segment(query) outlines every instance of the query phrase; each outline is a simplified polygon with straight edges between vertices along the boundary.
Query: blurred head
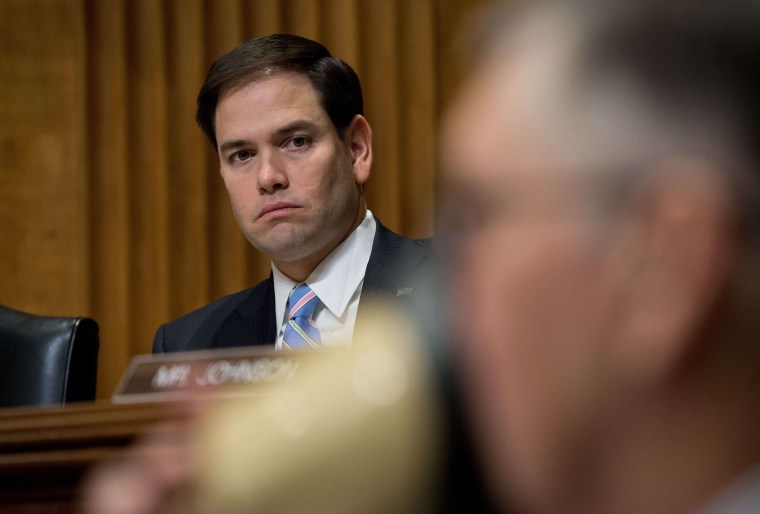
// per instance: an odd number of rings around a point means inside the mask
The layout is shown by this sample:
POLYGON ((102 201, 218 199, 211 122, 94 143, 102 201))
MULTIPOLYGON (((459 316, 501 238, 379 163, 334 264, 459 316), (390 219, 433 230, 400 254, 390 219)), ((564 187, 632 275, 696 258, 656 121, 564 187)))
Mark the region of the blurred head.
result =
POLYGON ((696 376, 751 372, 740 362, 714 358, 733 338, 733 349, 757 334, 755 322, 738 315, 757 301, 758 225, 760 150, 760 62, 760 11, 752 2, 600 1, 542 3, 518 14, 489 10, 475 54, 479 57, 444 126, 442 152, 448 194, 446 224, 457 233, 458 249, 453 268, 462 378, 493 487, 531 510, 572 510, 593 500, 613 440, 626 430, 624 423, 657 394, 685 389, 696 376))

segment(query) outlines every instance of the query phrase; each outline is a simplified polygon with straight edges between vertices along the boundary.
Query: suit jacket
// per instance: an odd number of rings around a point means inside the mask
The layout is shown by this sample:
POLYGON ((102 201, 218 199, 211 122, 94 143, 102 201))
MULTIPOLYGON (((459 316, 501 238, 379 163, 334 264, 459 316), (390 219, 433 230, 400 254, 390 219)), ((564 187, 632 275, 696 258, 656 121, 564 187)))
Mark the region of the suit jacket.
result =
MULTIPOLYGON (((268 278, 252 288, 223 297, 172 322, 160 326, 154 338, 153 352, 157 353, 274 344, 278 328, 275 316, 274 282, 271 274, 268 278)), ((410 240, 396 234, 385 227, 376 219, 376 230, 371 253, 365 273, 357 318, 361 317, 366 299, 377 294, 398 296, 408 292, 408 280, 411 274, 422 266, 431 253, 430 240, 410 240)))

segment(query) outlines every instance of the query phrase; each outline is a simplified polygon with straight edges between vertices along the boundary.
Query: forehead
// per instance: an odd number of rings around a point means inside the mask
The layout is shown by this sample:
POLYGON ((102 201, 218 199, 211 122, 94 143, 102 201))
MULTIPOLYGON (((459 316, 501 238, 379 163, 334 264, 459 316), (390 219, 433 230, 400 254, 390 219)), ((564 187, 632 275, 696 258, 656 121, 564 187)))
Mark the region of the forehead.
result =
POLYGON ((507 173, 510 180, 535 179, 540 171, 565 168, 560 150, 550 136, 550 95, 544 90, 547 77, 546 69, 540 69, 528 56, 517 53, 482 66, 470 77, 446 116, 442 137, 445 173, 448 179, 457 182, 504 180, 507 173))
POLYGON ((558 178, 575 181, 579 176, 614 168, 623 159, 630 159, 641 145, 632 143, 632 132, 649 133, 641 129, 649 119, 648 112, 625 98, 640 98, 631 94, 629 84, 590 82, 581 71, 582 35, 570 21, 550 16, 538 16, 513 31, 504 31, 483 54, 445 121, 443 133, 444 166, 450 179, 497 178, 493 175, 512 171, 539 175, 548 171, 558 178), (629 122, 634 118, 644 120, 633 124, 629 122))
POLYGON ((248 123, 276 122, 290 115, 305 116, 314 119, 327 116, 311 83, 304 75, 292 72, 286 72, 260 77, 241 86, 229 90, 220 95, 215 114, 215 124, 218 131, 230 122, 234 123, 241 119, 246 119, 248 123))

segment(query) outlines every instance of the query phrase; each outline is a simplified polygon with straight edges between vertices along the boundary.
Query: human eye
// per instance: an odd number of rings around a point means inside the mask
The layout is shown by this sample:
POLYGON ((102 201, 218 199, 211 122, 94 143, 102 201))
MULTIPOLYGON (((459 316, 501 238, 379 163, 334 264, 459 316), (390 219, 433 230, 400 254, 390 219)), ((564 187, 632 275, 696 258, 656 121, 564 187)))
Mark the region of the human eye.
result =
POLYGON ((249 160, 254 157, 254 152, 247 150, 239 150, 229 154, 228 161, 233 164, 239 163, 243 163, 249 160))
POLYGON ((310 146, 311 140, 305 136, 297 135, 291 137, 286 140, 284 146, 286 149, 298 151, 305 150, 310 146))

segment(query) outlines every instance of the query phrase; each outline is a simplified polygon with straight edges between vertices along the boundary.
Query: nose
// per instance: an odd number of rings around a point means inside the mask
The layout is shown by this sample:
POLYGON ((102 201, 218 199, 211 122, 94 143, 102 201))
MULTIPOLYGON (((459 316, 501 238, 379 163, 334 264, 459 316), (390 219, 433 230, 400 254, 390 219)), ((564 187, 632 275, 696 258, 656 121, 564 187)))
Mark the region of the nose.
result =
POLYGON ((259 158, 259 169, 257 175, 257 184, 259 192, 263 194, 268 194, 288 187, 288 181, 284 166, 275 152, 267 155, 261 154, 259 158))

